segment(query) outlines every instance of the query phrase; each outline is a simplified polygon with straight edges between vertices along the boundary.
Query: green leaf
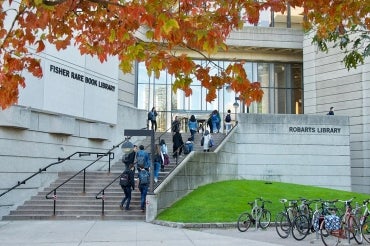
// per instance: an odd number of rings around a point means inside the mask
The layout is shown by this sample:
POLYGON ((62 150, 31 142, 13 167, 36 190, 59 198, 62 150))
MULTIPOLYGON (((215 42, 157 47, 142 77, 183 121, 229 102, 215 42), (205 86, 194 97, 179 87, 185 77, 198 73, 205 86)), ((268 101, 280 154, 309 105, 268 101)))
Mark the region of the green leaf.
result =
POLYGON ((173 30, 176 29, 176 30, 179 29, 179 25, 177 21, 173 19, 169 19, 171 20, 166 21, 163 27, 162 28, 165 33, 168 34, 173 30))
POLYGON ((152 40, 154 36, 154 32, 152 30, 148 30, 146 33, 146 37, 151 40, 152 40))
POLYGON ((116 33, 114 29, 111 29, 110 31, 109 42, 114 42, 116 38, 116 33))

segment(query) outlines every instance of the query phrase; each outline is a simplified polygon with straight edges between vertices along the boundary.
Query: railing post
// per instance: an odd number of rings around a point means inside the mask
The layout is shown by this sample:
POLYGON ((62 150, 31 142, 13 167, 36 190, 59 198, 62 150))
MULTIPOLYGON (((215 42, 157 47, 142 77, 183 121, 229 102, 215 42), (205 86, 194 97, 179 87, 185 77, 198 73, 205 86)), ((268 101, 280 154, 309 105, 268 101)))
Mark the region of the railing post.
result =
POLYGON ((105 195, 105 190, 103 190, 102 195, 102 215, 104 215, 104 208, 105 202, 104 199, 105 201, 105 197, 104 193, 105 195))
POLYGON ((83 193, 85 193, 85 192, 86 188, 85 190, 86 182, 86 169, 85 167, 83 174, 83 193))
POLYGON ((56 190, 54 190, 53 201, 53 214, 55 217, 56 213, 56 201, 57 197, 56 194, 56 190))

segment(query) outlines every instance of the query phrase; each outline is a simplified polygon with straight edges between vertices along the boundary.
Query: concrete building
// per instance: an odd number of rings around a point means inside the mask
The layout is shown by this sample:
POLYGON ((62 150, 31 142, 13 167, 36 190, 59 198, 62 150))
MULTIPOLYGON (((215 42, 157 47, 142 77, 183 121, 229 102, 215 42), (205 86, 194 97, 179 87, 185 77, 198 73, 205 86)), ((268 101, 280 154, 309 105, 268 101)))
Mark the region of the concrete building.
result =
MULTIPOLYGON (((236 157, 238 165, 230 177, 260 179, 269 178, 280 181, 316 185, 370 193, 369 132, 369 104, 367 94, 370 77, 370 60, 355 70, 347 71, 341 62, 341 55, 334 49, 328 54, 319 53, 299 27, 301 19, 291 16, 276 16, 270 14, 261 21, 261 26, 247 26, 241 31, 233 33, 227 42, 231 52, 218 54, 215 58, 222 67, 231 59, 247 59, 246 68, 252 81, 261 81, 265 94, 263 101, 248 108, 243 107, 236 94, 220 87, 217 100, 212 103, 205 102, 204 92, 195 81, 194 86, 196 92, 191 98, 185 98, 180 91, 176 96, 171 91, 171 79, 164 73, 159 80, 148 77, 141 64, 137 64, 134 74, 122 74, 118 69, 118 62, 113 58, 103 64, 87 56, 82 56, 73 48, 59 52, 49 46, 41 56, 44 77, 38 80, 26 74, 26 88, 21 90, 19 104, 0 112, 0 191, 4 191, 40 168, 77 151, 105 151, 124 140, 124 129, 137 129, 146 127, 146 111, 155 105, 159 113, 158 123, 161 130, 167 130, 174 115, 180 115, 185 122, 192 113, 200 119, 206 119, 211 110, 217 109, 222 113, 231 108, 235 117, 240 114, 241 130, 230 139, 238 149, 236 157), (293 137, 296 142, 302 141, 305 151, 298 155, 298 147, 287 144, 296 132, 289 132, 289 127, 319 127, 326 128, 342 128, 338 138, 332 134, 309 134, 314 144, 304 144, 307 135, 293 137), (264 145, 270 140, 275 143, 266 148, 250 151, 258 143, 245 141, 245 137, 259 138, 251 133, 258 130, 258 125, 248 125, 258 119, 261 124, 270 124, 272 117, 283 130, 264 130, 264 145), (304 180, 302 172, 318 174, 308 167, 317 163, 324 167, 327 156, 331 156, 330 163, 334 169, 324 168, 333 181, 317 184, 311 176, 304 180), (313 157, 322 140, 332 147, 327 149, 328 153, 313 157), (280 164, 268 162, 282 148, 291 149, 279 157, 280 164), (322 118, 331 106, 335 106, 335 114, 342 117, 331 119, 322 118), (295 168, 295 176, 289 173, 290 167, 299 165, 302 158, 312 160, 301 164, 303 168, 295 168), (297 119, 288 114, 304 114, 297 119), (340 181, 333 178, 338 174, 344 177, 340 181), (243 113, 257 114, 249 119, 243 113), (280 165, 283 161, 292 164, 287 166, 280 165)), ((55 179, 58 171, 79 170, 88 160, 75 158, 67 165, 55 165, 46 172, 27 182, 22 188, 4 196, 1 201, 1 210, 5 211, 19 204, 55 179)), ((121 157, 120 150, 115 149, 115 162, 121 157)), ((95 169, 108 168, 106 161, 95 169)))

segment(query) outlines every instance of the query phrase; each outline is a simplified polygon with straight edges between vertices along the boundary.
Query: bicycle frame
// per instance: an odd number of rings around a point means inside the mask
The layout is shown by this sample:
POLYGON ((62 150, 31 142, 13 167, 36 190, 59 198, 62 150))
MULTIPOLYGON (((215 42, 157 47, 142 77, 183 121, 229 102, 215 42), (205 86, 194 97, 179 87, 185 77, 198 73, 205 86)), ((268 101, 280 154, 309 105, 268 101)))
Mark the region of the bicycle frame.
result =
POLYGON ((368 206, 370 199, 366 199, 368 200, 364 200, 363 203, 364 211, 361 217, 360 218, 359 222, 361 230, 361 232, 363 239, 365 239, 366 242, 370 243, 370 230, 368 222, 367 224, 367 219, 369 215, 369 210, 368 206))

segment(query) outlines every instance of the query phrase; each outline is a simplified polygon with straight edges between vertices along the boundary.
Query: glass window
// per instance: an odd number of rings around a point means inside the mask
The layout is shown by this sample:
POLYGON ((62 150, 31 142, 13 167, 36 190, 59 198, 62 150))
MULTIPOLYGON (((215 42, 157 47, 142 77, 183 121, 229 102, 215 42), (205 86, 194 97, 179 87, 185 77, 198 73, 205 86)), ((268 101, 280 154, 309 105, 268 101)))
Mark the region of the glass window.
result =
MULTIPOLYGON (((144 63, 138 63, 137 86, 137 101, 139 109, 149 110, 155 105, 159 114, 157 119, 158 129, 165 130, 169 128, 174 115, 181 115, 185 117, 194 114, 204 118, 212 111, 216 109, 222 114, 229 109, 233 112, 263 113, 296 114, 303 114, 303 99, 302 64, 296 63, 278 63, 248 62, 244 64, 247 75, 251 82, 259 81, 264 93, 261 103, 254 102, 248 108, 238 101, 239 106, 236 110, 233 105, 237 96, 234 91, 227 90, 227 86, 224 86, 216 91, 217 97, 212 103, 206 102, 206 97, 207 89, 201 86, 199 81, 195 79, 191 86, 193 94, 189 97, 185 97, 184 92, 179 89, 176 94, 172 91, 172 86, 173 77, 165 72, 161 72, 161 77, 155 80, 154 76, 148 77, 144 63)), ((225 68, 231 63, 228 61, 215 61, 219 67, 211 65, 208 62, 199 60, 195 63, 204 65, 208 64, 212 67, 211 74, 220 74, 220 68, 225 68)))
POLYGON ((154 99, 155 98, 154 106, 156 106, 157 111, 165 111, 166 109, 166 103, 167 105, 166 97, 167 93, 166 89, 166 85, 156 84, 155 87, 154 99))
POLYGON ((285 114, 287 113, 286 108, 286 101, 287 103, 286 96, 286 89, 275 89, 275 113, 280 114, 285 114))
POLYGON ((284 64, 276 64, 274 65, 275 81, 275 87, 280 88, 285 88, 287 87, 286 74, 286 65, 284 64))
POLYGON ((149 86, 151 85, 147 84, 138 84, 138 108, 141 109, 149 109, 149 100, 150 99, 149 86))
POLYGON ((201 110, 201 106, 202 104, 201 99, 202 101, 201 92, 201 87, 199 86, 191 86, 192 91, 192 95, 190 97, 190 101, 188 110, 201 110))

